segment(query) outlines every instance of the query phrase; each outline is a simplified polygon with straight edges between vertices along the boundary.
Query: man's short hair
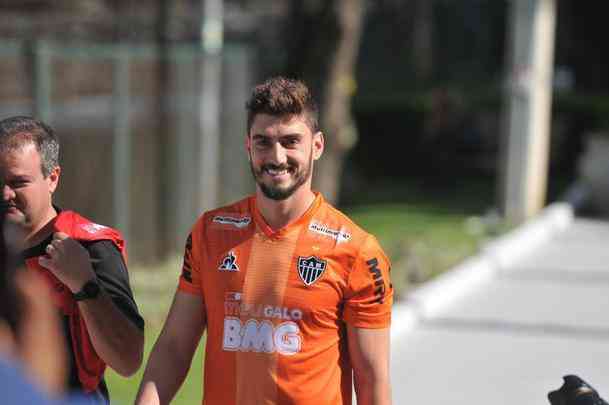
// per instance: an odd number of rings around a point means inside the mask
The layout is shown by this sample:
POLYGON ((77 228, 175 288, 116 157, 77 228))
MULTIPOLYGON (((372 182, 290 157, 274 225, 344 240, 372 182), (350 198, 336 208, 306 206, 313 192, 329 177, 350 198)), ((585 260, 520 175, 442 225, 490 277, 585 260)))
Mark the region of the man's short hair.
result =
POLYGON ((41 171, 45 178, 50 174, 55 167, 59 166, 59 141, 52 128, 48 125, 31 117, 25 116, 15 116, 4 119, 0 121, 0 152, 4 152, 18 149, 30 144, 34 144, 41 157, 41 171))
POLYGON ((312 133, 319 132, 318 121, 318 108, 308 88, 302 81, 284 78, 285 77, 274 77, 258 85, 254 88, 250 98, 245 105, 248 113, 247 120, 247 129, 249 134, 254 119, 257 114, 266 114, 274 116, 293 115, 303 116, 312 133))

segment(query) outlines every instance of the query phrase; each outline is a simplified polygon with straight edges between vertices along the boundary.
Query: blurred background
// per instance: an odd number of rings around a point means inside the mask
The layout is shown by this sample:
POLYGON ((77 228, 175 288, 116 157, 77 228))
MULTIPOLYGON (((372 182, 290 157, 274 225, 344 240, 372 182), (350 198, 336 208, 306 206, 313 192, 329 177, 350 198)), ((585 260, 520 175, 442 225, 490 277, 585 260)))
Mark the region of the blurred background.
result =
MULTIPOLYGON (((55 127, 62 142, 62 178, 57 202, 101 223, 117 227, 127 238, 135 295, 148 324, 148 347, 153 343, 176 285, 181 251, 189 228, 202 211, 238 199, 254 190, 243 144, 246 129, 245 102, 253 85, 275 74, 306 80, 321 105, 321 125, 327 137, 327 150, 318 167, 315 187, 366 229, 376 234, 392 260, 394 284, 399 294, 454 266, 493 238, 529 218, 550 202, 566 198, 576 202, 580 214, 606 218, 609 184, 609 55, 604 34, 607 2, 576 2, 568 0, 188 0, 1 0, 0 5, 0 116, 31 114, 55 127)), ((111 396, 119 401, 131 402, 140 376, 127 380, 111 377, 111 396)), ((201 374, 190 377, 179 398, 185 403, 200 394, 201 374)))

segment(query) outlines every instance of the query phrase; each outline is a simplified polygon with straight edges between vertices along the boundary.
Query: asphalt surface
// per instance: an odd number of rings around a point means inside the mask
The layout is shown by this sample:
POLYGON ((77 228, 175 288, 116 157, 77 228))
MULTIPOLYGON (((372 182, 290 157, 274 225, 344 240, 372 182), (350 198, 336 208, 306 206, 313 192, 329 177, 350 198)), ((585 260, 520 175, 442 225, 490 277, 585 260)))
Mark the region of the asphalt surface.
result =
MULTIPOLYGON (((407 326, 392 335, 392 384, 394 404, 423 404, 518 405, 549 404, 547 392, 561 387, 563 375, 577 374, 597 389, 603 398, 609 401, 609 222, 575 218, 534 243, 524 237, 512 241, 502 254, 510 259, 496 265, 482 277, 460 284, 461 294, 449 293, 451 298, 432 311, 420 312, 413 317, 410 311, 399 311, 393 321, 398 331, 400 322, 407 326)), ((444 287, 440 285, 434 295, 441 298, 444 287)))

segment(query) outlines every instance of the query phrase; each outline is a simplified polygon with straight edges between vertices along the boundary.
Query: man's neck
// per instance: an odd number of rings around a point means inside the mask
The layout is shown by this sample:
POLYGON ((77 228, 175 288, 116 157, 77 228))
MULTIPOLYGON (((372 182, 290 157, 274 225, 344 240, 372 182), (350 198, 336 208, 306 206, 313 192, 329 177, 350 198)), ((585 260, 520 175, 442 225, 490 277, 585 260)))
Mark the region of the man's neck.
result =
POLYGON ((279 201, 270 199, 263 194, 259 189, 257 189, 256 196, 257 207, 268 225, 274 230, 280 229, 299 219, 309 208, 315 199, 315 195, 309 187, 303 186, 287 199, 279 201))
POLYGON ((43 241, 49 237, 53 232, 53 219, 57 216, 57 212, 54 207, 51 207, 47 214, 38 226, 34 227, 29 231, 25 237, 25 243, 24 241, 25 248, 29 248, 35 246, 43 241))

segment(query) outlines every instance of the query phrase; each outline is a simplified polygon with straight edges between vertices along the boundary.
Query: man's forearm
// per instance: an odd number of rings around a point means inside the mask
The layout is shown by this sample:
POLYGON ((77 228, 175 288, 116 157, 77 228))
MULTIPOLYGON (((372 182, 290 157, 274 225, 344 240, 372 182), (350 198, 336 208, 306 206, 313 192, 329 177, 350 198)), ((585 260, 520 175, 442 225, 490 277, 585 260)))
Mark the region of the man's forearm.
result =
POLYGON ((155 402, 148 402, 150 398, 158 396, 159 404, 169 404, 175 395, 185 379, 190 367, 192 356, 187 354, 180 355, 179 350, 181 348, 159 338, 154 347, 147 364, 140 386, 136 401, 136 405, 149 405, 155 402), (156 389, 155 396, 146 395, 145 389, 156 389))
POLYGON ((377 329, 368 329, 358 328, 347 325, 349 349, 354 373, 354 382, 358 405, 391 405, 391 394, 389 368, 389 328, 377 329))
POLYGON ((160 404, 168 404, 174 396, 186 377, 196 348, 199 343, 206 325, 206 319, 201 297, 177 291, 162 331, 156 342, 149 358, 136 401, 137 405, 154 405, 158 396, 160 404))
POLYGON ((390 385, 388 380, 369 381, 361 381, 365 379, 356 377, 354 382, 357 400, 357 405, 391 405, 391 392, 390 385))
POLYGON ((124 376, 130 376, 138 370, 142 362, 144 341, 144 333, 118 309, 107 294, 103 290, 96 299, 79 301, 79 308, 84 318, 93 345, 98 355, 112 368, 118 373, 124 376))

